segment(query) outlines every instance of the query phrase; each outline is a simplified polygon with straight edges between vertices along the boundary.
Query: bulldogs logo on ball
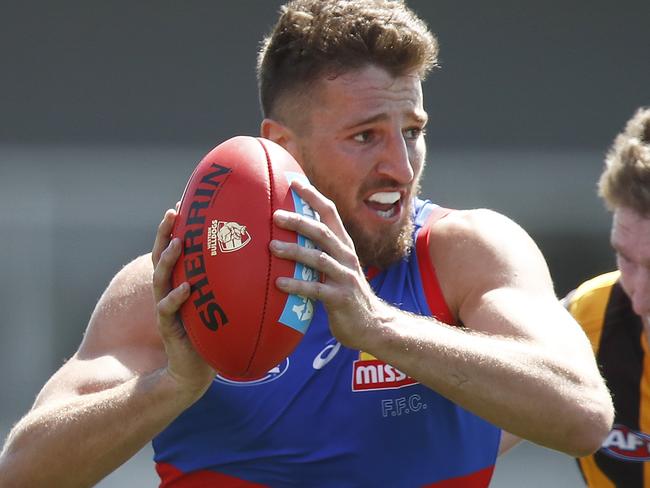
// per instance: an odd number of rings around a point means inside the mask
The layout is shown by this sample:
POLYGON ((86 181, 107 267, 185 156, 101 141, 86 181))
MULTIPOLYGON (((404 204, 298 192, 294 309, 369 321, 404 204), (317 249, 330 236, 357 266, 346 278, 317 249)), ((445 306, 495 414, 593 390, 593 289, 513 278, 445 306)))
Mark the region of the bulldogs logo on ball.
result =
POLYGON ((211 256, 216 256, 218 250, 223 253, 227 253, 240 250, 250 242, 252 238, 247 229, 247 227, 236 222, 229 222, 213 220, 208 230, 208 246, 211 256))

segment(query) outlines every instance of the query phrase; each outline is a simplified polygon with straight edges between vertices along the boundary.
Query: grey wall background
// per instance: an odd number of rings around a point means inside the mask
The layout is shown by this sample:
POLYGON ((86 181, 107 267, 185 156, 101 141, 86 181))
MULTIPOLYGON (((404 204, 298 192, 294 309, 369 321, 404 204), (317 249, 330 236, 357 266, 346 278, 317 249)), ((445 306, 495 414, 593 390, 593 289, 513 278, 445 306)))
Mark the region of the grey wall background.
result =
MULTIPOLYGON (((75 351, 96 300, 114 273, 134 256, 148 251, 161 214, 179 198, 186 180, 197 161, 215 144, 235 134, 256 134, 259 122, 254 71, 257 43, 272 24, 280 1, 225 1, 57 2, 4 0, 0 5, 0 303, 5 318, 0 329, 0 367, 4 372, 0 393, 0 436, 27 410, 43 382, 75 351)), ((441 66, 425 84, 426 107, 430 114, 428 166, 422 192, 442 204, 459 208, 482 206, 498 209, 516 220, 532 234, 546 255, 560 296, 586 277, 613 267, 607 240, 609 218, 593 191, 607 146, 637 106, 650 104, 649 1, 639 0, 457 2, 449 0, 413 0, 408 3, 428 21, 441 43, 441 66)), ((570 459, 526 444, 507 456, 497 470, 494 486, 552 486, 580 486, 570 459)), ((154 486, 147 448, 135 460, 103 482, 102 486, 154 486)))

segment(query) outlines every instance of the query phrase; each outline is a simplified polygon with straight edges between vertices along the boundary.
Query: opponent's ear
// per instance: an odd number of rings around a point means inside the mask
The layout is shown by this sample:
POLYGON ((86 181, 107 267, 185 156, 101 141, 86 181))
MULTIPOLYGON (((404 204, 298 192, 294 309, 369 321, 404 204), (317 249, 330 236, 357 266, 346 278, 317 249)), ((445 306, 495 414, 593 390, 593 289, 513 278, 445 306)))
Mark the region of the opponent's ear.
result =
POLYGON ((300 154, 296 136, 294 132, 285 125, 278 121, 270 118, 266 118, 261 122, 260 132, 261 136, 278 144, 288 151, 294 158, 300 162, 300 154))

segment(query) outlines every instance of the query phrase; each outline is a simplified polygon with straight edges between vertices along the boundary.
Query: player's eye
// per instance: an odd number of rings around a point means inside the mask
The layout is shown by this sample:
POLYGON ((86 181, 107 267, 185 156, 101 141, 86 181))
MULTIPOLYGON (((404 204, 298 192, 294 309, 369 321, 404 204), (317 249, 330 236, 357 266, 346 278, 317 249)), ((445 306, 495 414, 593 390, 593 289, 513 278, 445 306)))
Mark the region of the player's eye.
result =
POLYGON ((372 137, 371 131, 364 131, 354 135, 353 138, 356 142, 363 143, 367 143, 371 141, 372 137))
POLYGON ((407 140, 414 140, 420 138, 418 137, 424 136, 425 132, 424 128, 416 127, 412 127, 403 131, 404 138, 407 140))

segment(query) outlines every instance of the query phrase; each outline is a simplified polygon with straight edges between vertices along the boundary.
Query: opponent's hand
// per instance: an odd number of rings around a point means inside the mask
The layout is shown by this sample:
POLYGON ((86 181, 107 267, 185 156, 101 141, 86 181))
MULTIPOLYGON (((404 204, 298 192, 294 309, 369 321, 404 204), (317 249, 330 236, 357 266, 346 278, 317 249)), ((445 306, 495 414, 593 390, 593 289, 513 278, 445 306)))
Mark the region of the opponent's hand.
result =
POLYGON ((297 244, 274 240, 269 245, 274 256, 299 262, 319 271, 322 277, 322 282, 297 280, 289 277, 278 278, 276 285, 284 292, 305 296, 322 301, 327 311, 331 332, 345 346, 362 350, 368 339, 372 337, 372 326, 390 314, 390 307, 379 299, 372 290, 366 279, 358 258, 351 238, 345 229, 333 202, 326 198, 311 185, 305 185, 298 181, 293 181, 292 187, 310 206, 320 214, 320 221, 282 210, 277 210, 274 214, 274 223, 280 227, 297 232, 313 241, 319 249, 310 249, 298 246, 297 244))
POLYGON ((181 240, 177 238, 171 239, 172 228, 177 214, 176 210, 169 209, 166 213, 159 226, 152 251, 152 259, 154 267, 153 280, 153 292, 156 305, 157 324, 159 332, 163 341, 168 360, 167 373, 177 384, 181 392, 189 394, 193 401, 201 397, 210 385, 215 375, 215 371, 203 360, 193 347, 180 320, 178 313, 181 306, 190 294, 190 285, 185 281, 173 289, 171 284, 172 270, 181 253, 181 240))

